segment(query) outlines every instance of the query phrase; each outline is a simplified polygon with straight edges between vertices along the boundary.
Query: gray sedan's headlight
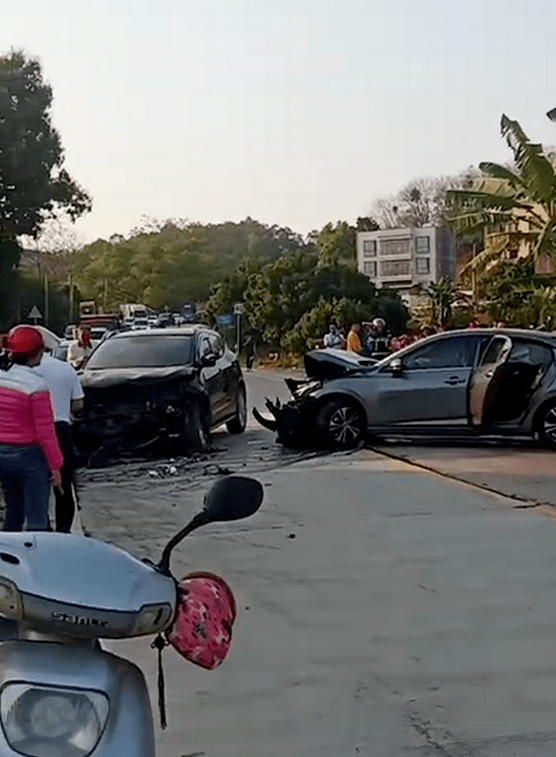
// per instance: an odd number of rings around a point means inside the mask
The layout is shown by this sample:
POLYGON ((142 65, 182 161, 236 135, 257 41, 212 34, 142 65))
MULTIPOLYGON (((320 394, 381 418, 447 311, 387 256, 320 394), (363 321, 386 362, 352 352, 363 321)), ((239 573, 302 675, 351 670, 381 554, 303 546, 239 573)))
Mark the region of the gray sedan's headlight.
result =
POLYGON ((296 399, 303 400, 307 399, 309 395, 317 389, 321 388, 322 384, 320 381, 313 381, 308 384, 303 385, 296 390, 295 395, 296 399))
POLYGON ((45 686, 28 683, 14 683, 5 685, 0 695, 0 721, 8 744, 15 751, 28 757, 87 757, 97 746, 107 721, 109 709, 109 700, 103 693, 84 689, 45 686))

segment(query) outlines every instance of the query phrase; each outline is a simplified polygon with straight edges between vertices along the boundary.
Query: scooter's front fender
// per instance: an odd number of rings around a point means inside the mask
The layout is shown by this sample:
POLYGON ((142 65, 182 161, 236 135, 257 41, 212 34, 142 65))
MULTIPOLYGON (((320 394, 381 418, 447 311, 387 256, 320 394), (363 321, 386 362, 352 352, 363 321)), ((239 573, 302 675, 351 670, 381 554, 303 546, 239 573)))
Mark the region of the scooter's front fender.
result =
MULTIPOLYGON (((10 682, 38 684, 49 686, 91 690, 104 693, 109 699, 108 717, 101 737, 90 757, 155 757, 153 722, 150 702, 144 676, 138 667, 120 657, 104 651, 61 643, 17 640, 0 643, 0 703, 3 691, 10 682)), ((0 731, 0 757, 21 757, 21 753, 13 750, 8 743, 3 728, 0 731)))

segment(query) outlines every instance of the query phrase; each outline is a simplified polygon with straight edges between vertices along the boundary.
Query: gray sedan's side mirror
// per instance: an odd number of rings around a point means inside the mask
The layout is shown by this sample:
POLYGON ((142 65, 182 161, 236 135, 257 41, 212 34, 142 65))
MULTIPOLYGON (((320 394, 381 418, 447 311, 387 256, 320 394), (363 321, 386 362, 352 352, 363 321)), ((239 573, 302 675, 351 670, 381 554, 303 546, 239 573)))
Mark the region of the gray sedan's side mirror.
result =
POLYGON ((403 367, 401 359, 397 358, 393 358, 389 364, 388 367, 392 375, 399 375, 402 373, 403 367))

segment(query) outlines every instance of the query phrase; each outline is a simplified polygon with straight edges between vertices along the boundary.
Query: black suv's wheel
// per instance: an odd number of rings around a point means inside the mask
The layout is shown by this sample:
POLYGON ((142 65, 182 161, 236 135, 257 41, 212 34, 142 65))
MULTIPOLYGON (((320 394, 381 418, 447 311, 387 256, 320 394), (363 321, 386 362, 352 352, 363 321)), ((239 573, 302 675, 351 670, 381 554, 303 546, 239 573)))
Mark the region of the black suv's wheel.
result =
POLYGON ((226 426, 229 433, 234 434, 239 434, 244 432, 247 421, 247 408, 245 387, 241 386, 238 393, 237 400, 237 411, 236 416, 227 422, 226 426))
POLYGON ((206 416, 202 409, 198 406, 192 406, 184 411, 183 423, 181 439, 182 445, 185 451, 192 452, 204 451, 208 448, 210 440, 210 432, 206 416))
POLYGON ((556 402, 552 402, 541 409, 540 415, 537 420, 537 427, 540 439, 544 442, 556 446, 556 402))
POLYGON ((354 402, 348 399, 339 398, 326 403, 319 412, 317 420, 317 426, 327 446, 346 449, 356 447, 363 438, 366 430, 366 420, 362 409, 354 402))

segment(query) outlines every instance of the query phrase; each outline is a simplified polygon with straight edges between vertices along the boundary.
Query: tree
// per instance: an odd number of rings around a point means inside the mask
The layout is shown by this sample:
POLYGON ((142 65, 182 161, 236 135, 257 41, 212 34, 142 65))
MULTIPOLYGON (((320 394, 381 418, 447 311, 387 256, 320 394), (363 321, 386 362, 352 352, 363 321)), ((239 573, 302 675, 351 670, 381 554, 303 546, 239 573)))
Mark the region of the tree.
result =
POLYGON ((51 124, 52 89, 43 79, 39 61, 26 56, 24 52, 12 50, 8 55, 0 57, 0 293, 6 293, 5 282, 13 279, 12 273, 19 259, 18 237, 25 235, 35 238, 46 218, 54 217, 60 210, 65 210, 73 220, 91 209, 91 200, 88 194, 74 181, 63 167, 64 154, 59 133, 51 124))
POLYGON ((458 298, 458 293, 451 279, 445 277, 436 282, 431 282, 428 287, 422 291, 428 301, 431 310, 435 325, 441 328, 445 328, 450 324, 452 317, 452 310, 454 305, 458 298))
MULTIPOLYGON (((164 306, 179 307, 189 301, 204 302, 217 284, 235 276, 238 267, 245 260, 253 262, 277 259, 285 252, 303 246, 302 238, 286 227, 267 226, 248 218, 241 222, 203 225, 174 219, 163 221, 145 218, 140 226, 126 238, 114 235, 109 241, 99 240, 84 248, 76 258, 77 279, 86 297, 104 302, 111 308, 126 302, 141 302, 155 308, 164 306)), ((218 308, 213 314, 221 312, 218 308)))
POLYGON ((488 268, 481 277, 479 285, 479 293, 486 312, 493 321, 502 321, 511 326, 526 328, 532 327, 545 328, 552 331, 556 328, 556 295, 555 276, 535 275, 533 258, 514 261, 498 261, 488 268))
POLYGON ((376 231, 380 229, 380 226, 374 218, 370 217, 358 217, 356 223, 356 231, 376 231))
POLYGON ((402 188, 397 195, 376 200, 372 208, 373 215, 377 220, 381 227, 386 229, 390 228, 436 226, 444 225, 444 217, 446 194, 448 190, 468 186, 474 174, 474 169, 470 168, 456 176, 425 177, 414 179, 402 188))
POLYGON ((60 135, 51 122, 52 89, 43 79, 39 61, 28 57, 21 51, 12 51, 6 56, 0 57, 0 222, 6 231, 16 236, 27 235, 35 236, 46 218, 55 215, 57 209, 64 208, 74 220, 91 209, 91 200, 88 194, 72 179, 63 167, 64 155, 60 135))
POLYGON ((347 262, 355 262, 356 256, 356 228, 350 225, 346 222, 338 221, 336 225, 330 223, 326 224, 316 237, 316 242, 319 258, 319 264, 328 265, 342 261, 347 262))
POLYGON ((319 252, 310 248, 291 253, 263 266, 259 272, 249 277, 245 295, 246 313, 252 326, 272 346, 300 352, 309 347, 322 336, 330 313, 346 324, 354 320, 369 320, 376 316, 384 317, 393 331, 398 334, 404 328, 407 318, 407 313, 397 294, 388 290, 377 290, 365 275, 356 270, 354 260, 350 263, 342 261, 324 265, 319 262, 319 252))
POLYGON ((483 162, 478 165, 483 175, 475 181, 472 188, 464 190, 452 190, 447 193, 446 219, 457 234, 464 235, 500 231, 499 235, 490 233, 482 252, 475 256, 469 265, 474 268, 483 269, 492 261, 500 261, 512 256, 518 247, 521 256, 537 259, 544 255, 556 262, 556 175, 554 166, 546 156, 541 145, 530 141, 518 122, 502 114, 501 123, 501 132, 513 154, 515 170, 492 162, 483 162))

